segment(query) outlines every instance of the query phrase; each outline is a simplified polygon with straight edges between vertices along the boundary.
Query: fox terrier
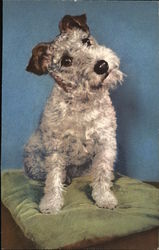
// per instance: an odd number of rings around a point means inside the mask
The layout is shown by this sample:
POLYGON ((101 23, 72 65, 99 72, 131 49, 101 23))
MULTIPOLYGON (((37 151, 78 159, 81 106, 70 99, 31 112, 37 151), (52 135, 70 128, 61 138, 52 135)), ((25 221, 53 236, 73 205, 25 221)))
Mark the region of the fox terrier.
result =
POLYGON ((110 97, 109 90, 115 87, 118 82, 123 82, 123 74, 119 68, 120 61, 116 54, 110 49, 104 46, 99 45, 90 33, 89 28, 86 22, 86 14, 78 16, 65 15, 59 23, 60 34, 51 42, 40 43, 33 48, 31 57, 26 70, 38 75, 49 74, 56 82, 52 92, 47 102, 38 127, 25 146, 24 155, 24 168, 27 175, 31 178, 37 180, 45 180, 44 195, 39 205, 41 213, 58 213, 64 204, 63 191, 66 183, 70 183, 73 177, 81 176, 89 172, 92 176, 92 197, 98 207, 112 209, 116 207, 118 202, 111 189, 114 177, 113 170, 113 165, 116 159, 117 152, 116 133, 116 115, 110 97))

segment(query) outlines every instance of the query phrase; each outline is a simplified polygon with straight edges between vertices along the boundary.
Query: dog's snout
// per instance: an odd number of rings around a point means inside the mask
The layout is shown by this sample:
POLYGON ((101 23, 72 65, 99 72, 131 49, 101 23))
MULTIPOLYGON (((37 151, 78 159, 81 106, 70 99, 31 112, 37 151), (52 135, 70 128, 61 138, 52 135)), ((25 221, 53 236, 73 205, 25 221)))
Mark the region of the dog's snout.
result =
POLYGON ((94 67, 94 71, 98 74, 102 74, 107 73, 109 67, 107 62, 104 60, 101 60, 97 61, 97 62, 94 67))

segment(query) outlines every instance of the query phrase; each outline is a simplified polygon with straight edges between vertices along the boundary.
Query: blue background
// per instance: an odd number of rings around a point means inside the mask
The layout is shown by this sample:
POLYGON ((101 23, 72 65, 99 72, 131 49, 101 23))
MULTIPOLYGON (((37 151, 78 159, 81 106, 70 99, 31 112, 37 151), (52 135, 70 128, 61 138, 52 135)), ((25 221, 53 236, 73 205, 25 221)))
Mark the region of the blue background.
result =
POLYGON ((127 76, 123 85, 112 93, 112 98, 117 112, 118 122, 118 159, 116 165, 117 170, 126 175, 144 180, 159 181, 159 53, 158 55, 159 47, 158 11, 157 2, 97 1, 49 1, 45 0, 41 1, 24 1, 5 0, 3 3, 3 41, 2 110, 2 168, 20 168, 23 166, 22 159, 24 145, 38 124, 39 118, 47 98, 52 88, 53 84, 52 79, 47 76, 40 77, 26 72, 25 68, 30 57, 33 46, 42 41, 51 41, 59 32, 58 27, 58 23, 62 17, 66 14, 76 15, 86 13, 91 32, 98 42, 112 48, 118 54, 121 59, 121 68, 127 76))

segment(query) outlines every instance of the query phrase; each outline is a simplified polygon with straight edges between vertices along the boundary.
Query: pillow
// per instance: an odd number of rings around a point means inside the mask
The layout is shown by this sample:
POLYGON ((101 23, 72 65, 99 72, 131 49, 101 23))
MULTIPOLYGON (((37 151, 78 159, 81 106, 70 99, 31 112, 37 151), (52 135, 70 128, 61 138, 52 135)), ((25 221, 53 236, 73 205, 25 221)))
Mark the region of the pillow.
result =
POLYGON ((159 225, 159 190, 151 185, 143 183, 143 182, 120 175, 114 183, 113 190, 117 197, 120 204, 113 210, 99 208, 96 206, 91 198, 91 189, 89 185, 91 181, 90 176, 75 178, 70 186, 66 187, 67 192, 64 192, 64 197, 65 201, 63 209, 57 215, 43 214, 39 211, 38 205, 43 194, 44 183, 32 180, 25 176, 22 170, 9 170, 2 173, 2 202, 10 211, 14 219, 27 237, 36 243, 38 249, 55 249, 74 244, 80 244, 80 242, 92 242, 105 239, 105 240, 128 235, 134 233, 150 229, 159 225))

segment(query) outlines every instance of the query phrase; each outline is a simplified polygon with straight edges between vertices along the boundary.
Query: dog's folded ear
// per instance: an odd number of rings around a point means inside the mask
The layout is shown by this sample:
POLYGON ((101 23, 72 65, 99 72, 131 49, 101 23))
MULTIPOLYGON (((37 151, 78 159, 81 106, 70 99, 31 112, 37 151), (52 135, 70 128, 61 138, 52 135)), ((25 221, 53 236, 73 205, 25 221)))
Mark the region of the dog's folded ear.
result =
POLYGON ((53 52, 51 47, 51 43, 39 43, 38 45, 33 48, 32 52, 32 56, 29 61, 28 66, 26 68, 27 71, 38 75, 47 74, 48 72, 48 66, 50 65, 53 52))
POLYGON ((60 22, 59 23, 59 28, 61 33, 64 32, 66 32, 73 29, 74 28, 76 28, 81 29, 87 33, 89 33, 89 28, 86 22, 87 20, 86 16, 87 15, 83 14, 79 16, 72 16, 68 15, 64 16, 60 22))

